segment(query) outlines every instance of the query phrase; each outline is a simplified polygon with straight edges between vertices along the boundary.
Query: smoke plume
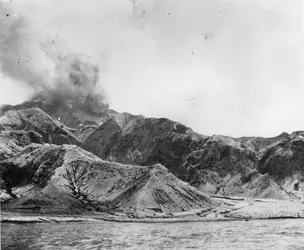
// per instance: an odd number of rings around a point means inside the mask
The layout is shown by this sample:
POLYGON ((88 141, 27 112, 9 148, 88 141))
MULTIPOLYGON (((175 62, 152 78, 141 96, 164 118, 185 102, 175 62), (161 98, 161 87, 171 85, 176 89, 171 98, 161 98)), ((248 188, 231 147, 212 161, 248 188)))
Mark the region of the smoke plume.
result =
POLYGON ((0 25, 0 60, 1 70, 4 75, 13 79, 24 83, 37 90, 43 89, 50 84, 50 78, 52 73, 50 70, 52 67, 52 62, 48 60, 43 52, 39 47, 39 41, 36 39, 39 34, 34 34, 34 30, 24 17, 16 15, 13 11, 8 8, 2 3, 0 3, 0 16, 1 20, 0 25))
POLYGON ((97 113, 109 106, 105 103, 105 96, 99 85, 99 78, 100 71, 98 65, 93 62, 89 56, 77 54, 73 54, 65 55, 58 52, 54 52, 52 46, 48 41, 53 40, 48 36, 37 31, 25 17, 18 15, 1 2, 0 4, 0 18, 2 19, 0 23, 0 69, 5 76, 22 83, 35 90, 35 93, 31 100, 65 102, 69 102, 73 108, 83 109, 88 112, 97 113))
POLYGON ((56 95, 68 100, 72 106, 77 108, 82 109, 88 112, 96 114, 105 110, 108 106, 105 102, 105 96, 103 91, 100 91, 99 80, 100 69, 99 69, 98 65, 93 62, 90 56, 83 55, 79 54, 71 54, 62 58, 59 64, 56 65, 56 77, 55 81, 56 85, 55 89, 58 93, 56 95))

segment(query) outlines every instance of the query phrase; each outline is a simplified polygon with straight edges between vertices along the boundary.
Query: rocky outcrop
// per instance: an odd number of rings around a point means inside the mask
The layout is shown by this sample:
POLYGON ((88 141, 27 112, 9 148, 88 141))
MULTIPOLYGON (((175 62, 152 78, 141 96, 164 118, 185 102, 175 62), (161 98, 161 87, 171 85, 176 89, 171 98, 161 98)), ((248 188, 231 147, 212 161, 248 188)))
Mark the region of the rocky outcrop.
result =
POLYGON ((8 137, 12 140, 20 144, 26 145, 30 143, 50 143, 59 145, 64 144, 71 144, 80 145, 81 143, 64 125, 54 121, 52 118, 41 110, 36 108, 31 108, 29 109, 15 110, 11 110, 7 111, 4 115, 0 117, 0 130, 2 138, 4 137, 8 137))

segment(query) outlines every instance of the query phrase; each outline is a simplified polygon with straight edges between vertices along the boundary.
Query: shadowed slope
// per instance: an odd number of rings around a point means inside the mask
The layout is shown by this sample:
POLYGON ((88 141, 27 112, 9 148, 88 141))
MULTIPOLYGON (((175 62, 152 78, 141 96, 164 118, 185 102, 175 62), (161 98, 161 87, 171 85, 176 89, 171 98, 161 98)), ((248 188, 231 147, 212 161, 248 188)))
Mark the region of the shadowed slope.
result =
POLYGON ((275 144, 270 145, 260 152, 261 158, 258 164, 258 171, 262 173, 267 173, 278 183, 290 191, 293 191, 294 193, 304 197, 304 132, 295 132, 289 136, 289 139, 275 144))
POLYGON ((131 120, 123 129, 113 120, 108 121, 102 125, 89 136, 84 143, 86 150, 92 151, 102 158, 127 164, 150 165, 160 163, 170 170, 174 174, 178 175, 179 167, 186 156, 192 151, 202 146, 206 140, 207 137, 198 134, 194 132, 189 128, 179 123, 163 118, 158 119, 154 118, 147 118, 139 117, 131 120), (97 147, 99 152, 96 151, 97 147))
POLYGON ((286 199, 295 198, 295 196, 286 192, 282 187, 274 182, 268 174, 262 175, 256 169, 258 161, 256 154, 242 145, 226 137, 216 136, 212 136, 207 142, 202 149, 193 152, 189 154, 183 166, 184 175, 184 179, 197 188, 202 191, 211 194, 230 196, 235 196, 267 198, 286 199))

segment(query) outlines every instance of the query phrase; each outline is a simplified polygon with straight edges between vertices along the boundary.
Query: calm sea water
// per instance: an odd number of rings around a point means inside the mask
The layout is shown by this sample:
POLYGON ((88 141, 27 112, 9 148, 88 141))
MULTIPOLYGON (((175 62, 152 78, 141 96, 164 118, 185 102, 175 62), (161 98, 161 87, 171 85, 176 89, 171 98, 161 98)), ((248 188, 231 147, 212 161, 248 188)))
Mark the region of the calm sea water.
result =
POLYGON ((96 223, 64 223, 52 224, 48 223, 42 224, 1 224, 1 243, 2 249, 18 249, 22 250, 33 249, 147 249, 236 249, 304 249, 304 220, 275 220, 224 222, 206 222, 184 223, 125 223, 105 222, 101 221, 96 223))

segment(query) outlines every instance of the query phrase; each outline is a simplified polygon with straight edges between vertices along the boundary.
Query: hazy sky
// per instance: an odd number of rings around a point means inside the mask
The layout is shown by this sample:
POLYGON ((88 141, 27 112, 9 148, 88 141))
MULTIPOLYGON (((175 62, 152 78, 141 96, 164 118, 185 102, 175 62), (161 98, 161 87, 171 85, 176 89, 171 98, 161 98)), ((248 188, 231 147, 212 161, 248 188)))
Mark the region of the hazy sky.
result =
MULTIPOLYGON (((221 134, 236 136, 273 136, 286 131, 304 130, 304 85, 303 68, 304 42, 303 5, 300 0, 158 0, 150 15, 142 18, 133 14, 133 3, 128 0, 14 0, 6 2, 15 12, 25 16, 31 27, 28 33, 29 39, 33 39, 33 44, 49 42, 52 52, 60 51, 61 55, 76 52, 91 55, 101 68, 100 83, 107 95, 111 108, 149 117, 165 117, 182 122, 204 135, 221 134)), ((5 77, 0 71, 0 103, 19 103, 27 98, 32 91, 23 83, 5 77)), ((146 0, 148 6, 156 0, 146 0)))

